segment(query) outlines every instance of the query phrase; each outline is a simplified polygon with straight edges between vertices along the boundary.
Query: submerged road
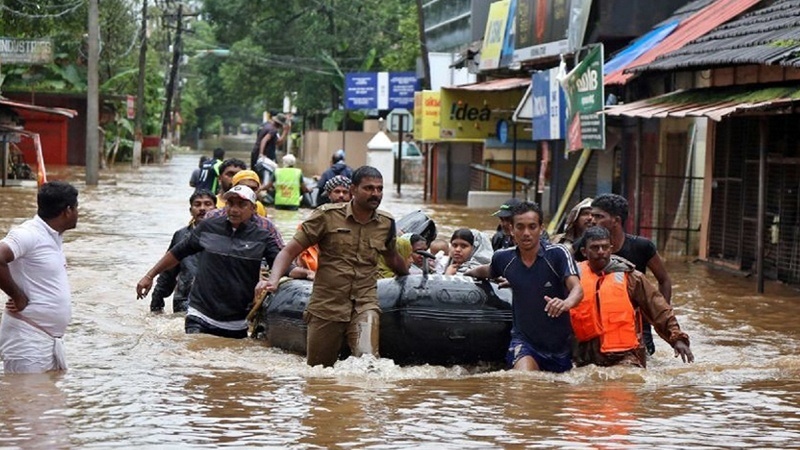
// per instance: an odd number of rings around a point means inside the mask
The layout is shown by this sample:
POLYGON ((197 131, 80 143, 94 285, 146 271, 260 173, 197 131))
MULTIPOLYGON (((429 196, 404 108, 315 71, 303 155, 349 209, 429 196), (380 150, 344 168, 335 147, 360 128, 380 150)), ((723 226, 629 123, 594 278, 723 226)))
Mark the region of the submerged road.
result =
MULTIPOLYGON (((485 370, 481 367, 396 366, 391 360, 346 360, 329 369, 307 367, 302 358, 249 339, 238 341, 183 333, 183 317, 170 314, 154 316, 149 313, 149 300, 135 300, 134 284, 164 252, 174 231, 188 222, 189 175, 200 154, 180 154, 164 166, 147 166, 136 172, 122 166, 102 172, 99 187, 85 187, 81 168, 52 168, 50 178, 71 180, 81 191, 79 227, 67 233, 65 246, 74 301, 73 319, 65 340, 70 370, 66 374, 0 375, 0 447, 49 448, 132 446, 162 447, 389 448, 581 448, 794 447, 800 439, 800 296, 796 290, 768 282, 766 295, 755 295, 755 282, 696 264, 668 261, 673 281, 673 301, 682 327, 690 334, 696 363, 684 365, 661 340, 648 369, 584 367, 562 375, 485 370)), ((436 221, 443 236, 464 225, 490 231, 496 226, 490 212, 451 205, 424 205, 418 188, 410 186, 400 199, 388 188, 383 206, 398 217, 420 207, 436 221)), ((0 234, 35 214, 34 188, 0 188, 0 234)), ((307 211, 270 211, 287 240, 307 211)))

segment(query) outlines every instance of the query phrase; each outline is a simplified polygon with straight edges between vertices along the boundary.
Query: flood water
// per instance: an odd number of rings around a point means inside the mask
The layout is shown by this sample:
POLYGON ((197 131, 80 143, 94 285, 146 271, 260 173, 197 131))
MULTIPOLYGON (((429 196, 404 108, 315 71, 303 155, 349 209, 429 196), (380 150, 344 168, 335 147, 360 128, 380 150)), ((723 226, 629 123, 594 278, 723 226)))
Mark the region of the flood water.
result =
MULTIPOLYGON (((149 300, 136 300, 134 285, 166 249, 174 231, 188 222, 189 175, 200 154, 179 154, 164 166, 147 166, 137 171, 121 166, 102 172, 99 187, 85 187, 81 168, 51 168, 50 178, 71 180, 80 190, 79 226, 64 236, 73 296, 73 319, 65 339, 70 370, 64 374, 0 375, 0 448, 134 447, 413 448, 724 448, 780 448, 800 446, 800 325, 800 295, 797 290, 768 282, 766 295, 755 295, 755 281, 683 261, 669 261, 676 310, 682 327, 690 334, 696 362, 687 366, 674 357, 668 345, 660 340, 648 369, 583 367, 560 375, 486 370, 479 367, 397 366, 385 358, 374 364, 352 358, 327 369, 307 367, 302 357, 267 347, 263 342, 184 334, 182 316, 149 314, 149 300)), ((449 205, 424 205, 418 187, 408 187, 400 199, 388 188, 383 207, 398 216, 420 207, 436 220, 444 236, 462 225, 492 231, 495 223, 488 211, 449 205)), ((0 189, 0 234, 35 214, 35 189, 20 187, 0 189)), ((269 211, 287 240, 306 211, 269 211)))

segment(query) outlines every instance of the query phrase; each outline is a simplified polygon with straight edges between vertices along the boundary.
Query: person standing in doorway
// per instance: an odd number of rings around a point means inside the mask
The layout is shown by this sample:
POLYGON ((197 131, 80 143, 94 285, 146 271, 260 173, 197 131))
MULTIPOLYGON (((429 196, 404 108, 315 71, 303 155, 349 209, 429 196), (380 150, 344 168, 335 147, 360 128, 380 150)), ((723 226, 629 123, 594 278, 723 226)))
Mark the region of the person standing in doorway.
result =
POLYGON ((495 252, 489 265, 480 266, 467 271, 466 275, 478 278, 503 278, 509 282, 512 290, 513 322, 511 339, 506 361, 514 370, 561 372, 569 371, 572 367, 572 329, 568 311, 581 301, 583 293, 574 260, 565 247, 553 244, 541 239, 542 223, 542 212, 537 203, 523 202, 512 209, 512 224, 516 247, 495 252))
MULTIPOLYGON (((657 281, 659 290, 668 303, 671 301, 671 279, 658 252, 654 243, 646 238, 626 233, 624 228, 628 215, 628 201, 623 197, 616 194, 601 194, 592 201, 592 214, 594 223, 609 230, 611 237, 612 253, 626 259, 634 264, 637 271, 645 274, 649 267, 657 281)), ((645 322, 643 326, 643 338, 647 353, 651 355, 656 351, 650 324, 645 322)), ((584 258, 577 249, 576 256, 580 261, 584 258)))
POLYGON ((78 217, 78 191, 69 183, 54 181, 42 185, 37 195, 37 213, 35 217, 12 229, 0 243, 0 287, 9 297, 0 324, 0 355, 3 361, 5 373, 40 373, 67 369, 64 347, 62 339, 71 318, 71 295, 67 272, 67 262, 62 248, 64 231, 76 228, 78 217))
POLYGON ((377 168, 363 165, 353 173, 351 192, 352 200, 346 203, 328 204, 318 207, 302 225, 294 237, 279 254, 269 278, 257 286, 257 290, 275 292, 281 275, 305 248, 318 244, 320 248, 319 265, 310 299, 303 317, 308 325, 307 344, 307 365, 334 366, 345 339, 355 357, 370 354, 379 357, 379 335, 380 309, 377 297, 377 280, 378 256, 382 254, 387 265, 398 275, 408 275, 408 266, 395 247, 396 228, 394 219, 390 214, 378 209, 383 196, 383 176, 377 168))

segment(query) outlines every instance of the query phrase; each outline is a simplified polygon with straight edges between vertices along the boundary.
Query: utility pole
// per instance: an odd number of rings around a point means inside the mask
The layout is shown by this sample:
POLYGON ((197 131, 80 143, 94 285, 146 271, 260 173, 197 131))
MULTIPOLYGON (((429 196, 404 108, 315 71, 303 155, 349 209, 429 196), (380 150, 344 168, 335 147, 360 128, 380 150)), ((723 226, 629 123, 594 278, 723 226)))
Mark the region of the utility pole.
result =
POLYGON ((423 71, 422 90, 427 90, 431 89, 431 81, 430 64, 428 56, 427 40, 425 35, 424 14, 422 0, 416 0, 418 20, 419 37, 421 56, 423 67, 423 71))
POLYGON ((143 123, 146 111, 145 110, 144 94, 145 90, 145 79, 147 44, 147 12, 148 0, 143 0, 142 5, 142 15, 141 38, 139 57, 139 67, 137 91, 136 102, 136 110, 134 132, 134 142, 132 164, 133 169, 138 169, 141 165, 141 155, 143 139, 143 123))
POLYGON ((86 137, 86 162, 85 181, 87 186, 97 186, 99 177, 99 134, 98 130, 99 122, 99 75, 98 71, 99 61, 99 15, 98 0, 89 0, 88 23, 88 65, 86 137))
POLYGON ((171 118, 171 106, 177 74, 178 68, 180 61, 182 25, 183 5, 179 3, 177 17, 177 27, 175 40, 173 48, 173 54, 172 65, 170 71, 170 75, 167 87, 166 98, 162 122, 160 149, 158 159, 158 163, 163 163, 166 153, 168 131, 171 118))

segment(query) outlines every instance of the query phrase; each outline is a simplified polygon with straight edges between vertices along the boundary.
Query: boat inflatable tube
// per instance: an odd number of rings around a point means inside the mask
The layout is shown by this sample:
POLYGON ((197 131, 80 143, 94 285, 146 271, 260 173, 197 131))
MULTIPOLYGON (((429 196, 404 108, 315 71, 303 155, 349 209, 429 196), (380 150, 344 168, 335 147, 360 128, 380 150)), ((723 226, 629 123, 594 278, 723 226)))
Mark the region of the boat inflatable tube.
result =
MULTIPOLYGON (((512 321, 510 289, 499 289, 496 284, 467 277, 432 274, 428 275, 412 275, 378 280, 378 296, 381 309, 380 338, 380 354, 400 365, 423 364, 446 365, 488 363, 503 363, 508 346, 512 321)), ((271 346, 301 354, 306 352, 306 326, 302 317, 312 290, 312 282, 305 280, 290 280, 282 283, 277 291, 264 302, 255 323, 254 336, 268 339, 271 346)), ((342 357, 347 357, 347 350, 343 349, 342 357)))

